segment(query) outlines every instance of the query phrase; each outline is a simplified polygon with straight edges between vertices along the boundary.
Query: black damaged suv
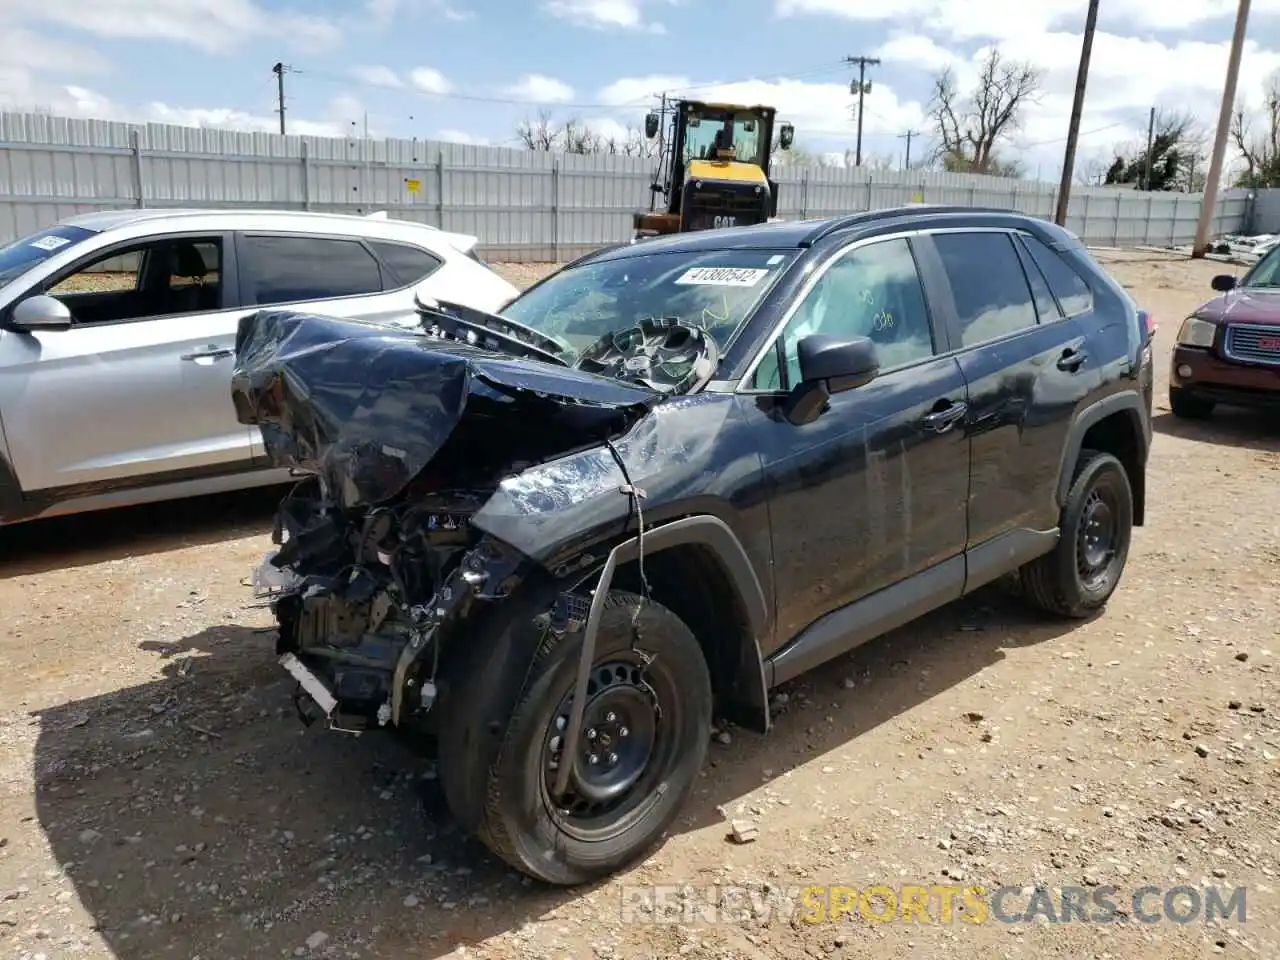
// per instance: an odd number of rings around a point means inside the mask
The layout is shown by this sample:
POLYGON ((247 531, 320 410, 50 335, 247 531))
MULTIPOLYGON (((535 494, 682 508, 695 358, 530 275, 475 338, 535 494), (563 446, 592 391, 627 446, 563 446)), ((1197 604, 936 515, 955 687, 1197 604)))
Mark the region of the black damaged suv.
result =
POLYGON ((1133 526, 1143 524, 1151 400, 1151 350, 1146 316, 1065 230, 1012 212, 914 207, 827 220, 701 232, 597 251, 531 287, 497 316, 446 303, 421 303, 422 333, 286 312, 261 312, 241 322, 232 392, 241 422, 259 426, 271 457, 308 475, 280 506, 275 552, 256 574, 279 619, 278 657, 296 680, 299 711, 339 729, 394 729, 433 737, 443 791, 460 822, 517 869, 556 884, 576 884, 617 870, 650 850, 677 814, 703 764, 714 714, 767 731, 770 689, 914 618, 1008 574, 1034 604, 1063 617, 1086 617, 1103 607, 1123 573, 1133 526))

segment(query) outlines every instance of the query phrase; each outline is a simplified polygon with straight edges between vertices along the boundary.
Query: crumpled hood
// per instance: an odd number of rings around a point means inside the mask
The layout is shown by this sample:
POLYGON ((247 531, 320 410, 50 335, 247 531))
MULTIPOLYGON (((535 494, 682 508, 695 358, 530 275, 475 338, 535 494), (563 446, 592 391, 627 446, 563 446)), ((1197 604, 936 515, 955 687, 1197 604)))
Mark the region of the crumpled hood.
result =
POLYGON ((259 428, 272 463, 320 475, 341 507, 369 506, 392 498, 428 466, 464 422, 469 422, 468 440, 491 455, 496 444, 514 461, 550 457, 625 429, 663 396, 643 388, 540 361, 517 359, 408 330, 290 311, 266 310, 244 317, 239 324, 231 391, 239 422, 259 428))

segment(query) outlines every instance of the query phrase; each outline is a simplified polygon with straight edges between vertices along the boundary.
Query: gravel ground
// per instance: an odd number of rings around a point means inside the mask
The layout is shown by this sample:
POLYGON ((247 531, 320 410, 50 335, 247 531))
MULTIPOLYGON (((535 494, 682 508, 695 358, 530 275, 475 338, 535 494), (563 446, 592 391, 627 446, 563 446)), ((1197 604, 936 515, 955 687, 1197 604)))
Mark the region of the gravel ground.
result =
MULTIPOLYGON (((1166 362, 1178 321, 1204 296, 1217 265, 1114 251, 1098 255, 1157 317, 1157 407, 1147 527, 1138 532, 1125 577, 1106 614, 1084 625, 1046 621, 988 590, 869 645, 786 688, 770 736, 723 730, 697 792, 662 849, 627 875, 586 891, 547 891, 512 874, 459 834, 442 814, 429 767, 394 740, 304 730, 290 713, 288 686, 273 663, 266 611, 248 608, 243 578, 267 546, 273 494, 240 495, 30 525, 0 534, 0 906, 0 955, 24 958, 469 957, 749 957, 1154 958, 1279 957, 1277 775, 1280 738, 1275 651, 1280 642, 1280 433, 1274 420, 1225 410, 1203 426, 1173 422, 1164 406, 1166 362), (856 909, 841 921, 806 924, 777 911, 791 889, 811 884, 1075 886, 1093 894, 1111 884, 1123 913, 1133 890, 1146 885, 1247 887, 1246 922, 978 923, 872 923, 856 909), (684 923, 640 923, 631 909, 638 884, 694 884, 684 923), (753 916, 699 914, 713 884, 741 884, 755 901, 753 916), (755 841, 728 843, 726 821, 741 817, 759 829, 755 841)), ((521 264, 505 272, 524 283, 547 268, 521 264)), ((1021 913, 1029 896, 1017 892, 1003 907, 1021 913)))

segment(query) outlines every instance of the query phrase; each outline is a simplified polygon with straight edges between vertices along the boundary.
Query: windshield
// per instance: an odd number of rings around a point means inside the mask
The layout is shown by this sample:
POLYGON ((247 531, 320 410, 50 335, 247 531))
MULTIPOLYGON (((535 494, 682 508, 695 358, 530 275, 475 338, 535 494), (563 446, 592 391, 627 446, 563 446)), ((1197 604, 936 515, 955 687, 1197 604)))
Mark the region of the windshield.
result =
POLYGON ((1268 251, 1244 276, 1238 284, 1242 287, 1280 287, 1280 245, 1268 251))
POLYGON ((720 139, 719 148, 733 147, 738 161, 758 164, 762 162, 761 140, 762 126, 759 116, 749 111, 730 112, 721 110, 702 113, 696 125, 692 115, 686 128, 684 151, 684 160, 701 159, 715 160, 718 135, 720 139))
POLYGON ((702 327, 724 351, 739 328, 779 276, 795 258, 795 252, 781 253, 769 250, 740 250, 736 251, 662 252, 595 262, 565 269, 520 296, 502 311, 502 315, 558 340, 572 353, 566 360, 575 363, 583 350, 604 336, 636 327, 643 318, 675 318, 688 325, 702 327))
POLYGON ((95 231, 76 226, 56 225, 45 230, 32 234, 0 248, 0 287, 10 283, 30 268, 75 244, 95 235, 95 231))

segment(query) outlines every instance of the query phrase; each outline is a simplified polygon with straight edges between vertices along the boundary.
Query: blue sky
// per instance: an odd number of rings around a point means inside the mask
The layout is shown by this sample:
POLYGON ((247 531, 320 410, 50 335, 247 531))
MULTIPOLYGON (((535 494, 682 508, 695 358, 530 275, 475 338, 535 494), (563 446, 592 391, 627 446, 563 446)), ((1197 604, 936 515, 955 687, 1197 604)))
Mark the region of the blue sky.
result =
MULTIPOLYGON (((651 95, 663 91, 773 103, 797 127, 797 144, 809 151, 838 153, 853 146, 854 128, 846 55, 879 56, 865 113, 864 154, 900 161, 907 129, 928 132, 925 108, 936 72, 950 65, 965 88, 973 77, 975 60, 993 43, 1011 58, 1033 60, 1045 73, 1044 87, 1007 152, 1021 157, 1030 175, 1057 176, 1084 16, 1085 0, 892 0, 742 0, 733 6, 701 0, 51 0, 0 0, 0 104, 9 109, 43 109, 56 114, 271 130, 275 128, 273 62, 285 61, 289 132, 340 135, 363 132, 366 117, 372 136, 411 136, 510 145, 518 121, 543 109, 588 122, 607 133, 640 123, 651 95)), ((1215 122, 1236 0, 1105 0, 1094 51, 1081 164, 1144 134, 1149 107, 1193 110, 1208 127, 1215 122)), ((1251 106, 1259 105, 1265 79, 1280 66, 1280 0, 1254 0, 1239 95, 1251 106)))

